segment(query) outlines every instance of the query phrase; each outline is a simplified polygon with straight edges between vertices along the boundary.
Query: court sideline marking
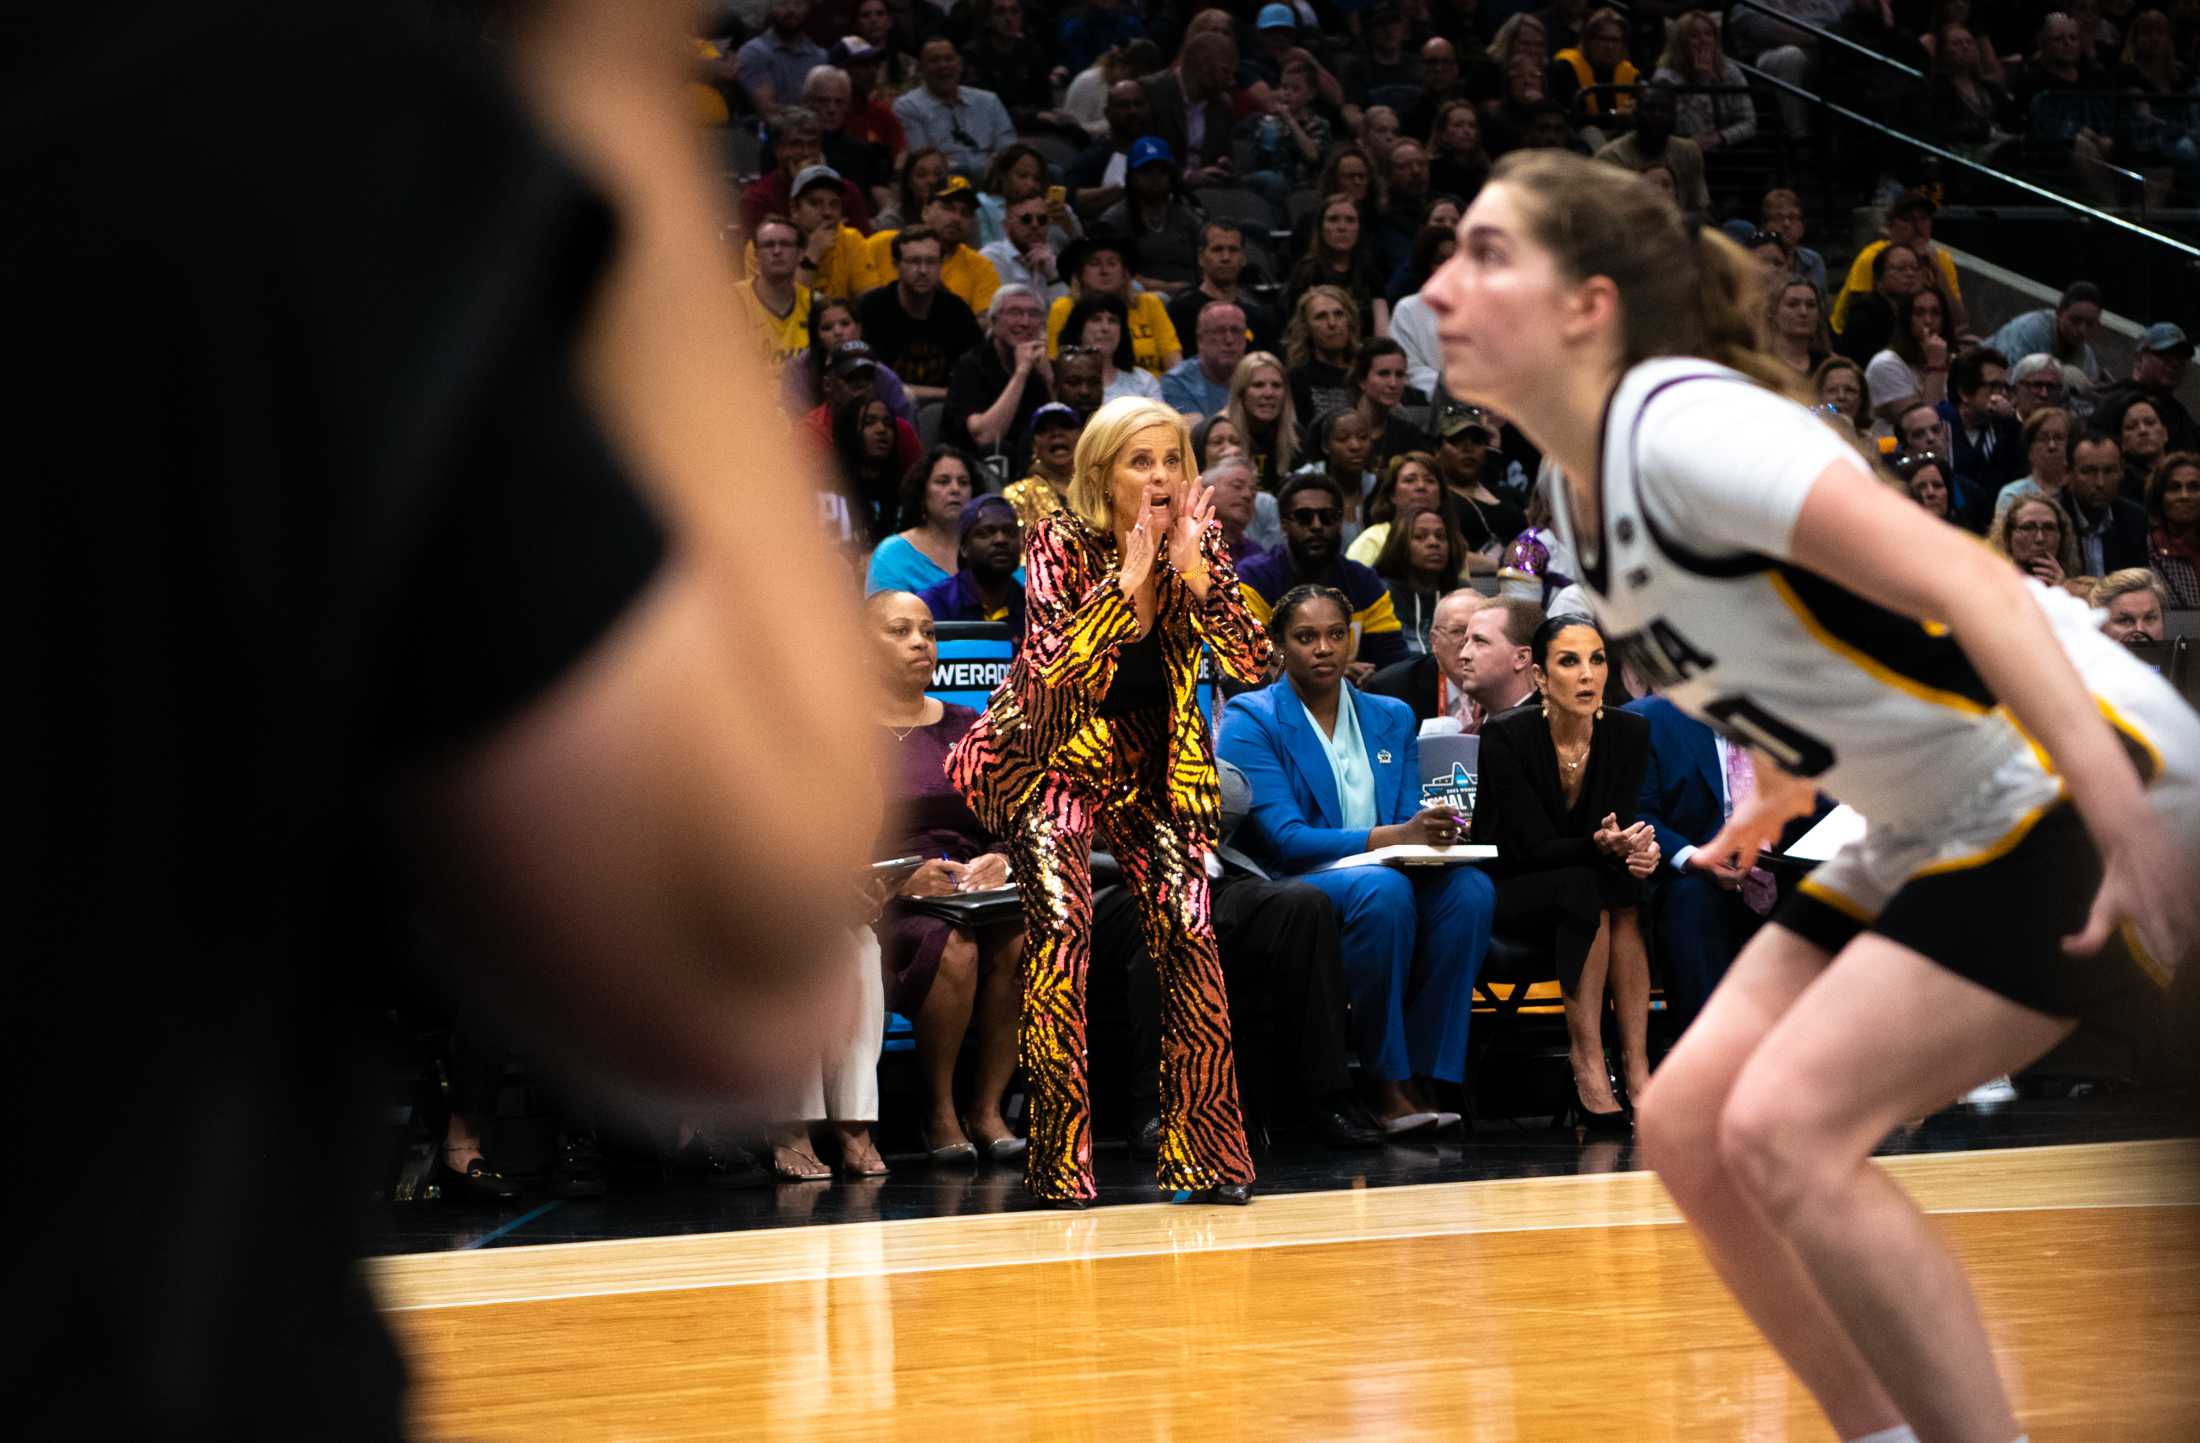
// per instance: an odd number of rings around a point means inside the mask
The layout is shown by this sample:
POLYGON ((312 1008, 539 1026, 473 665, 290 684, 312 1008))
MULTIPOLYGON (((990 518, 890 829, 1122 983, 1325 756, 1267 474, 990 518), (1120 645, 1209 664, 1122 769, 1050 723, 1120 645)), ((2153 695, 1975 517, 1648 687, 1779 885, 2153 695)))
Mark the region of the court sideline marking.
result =
MULTIPOLYGON (((1668 1225, 1681 1220, 1652 1173, 1632 1172, 1409 1185, 1268 1196, 1244 1210, 1150 1204, 1103 1207, 1083 1214, 1024 1212, 813 1225, 710 1234, 481 1248, 529 1219, 524 1216, 470 1245, 475 1250, 368 1259, 363 1268, 385 1310, 408 1311, 1208 1252, 1226 1252, 1482 1234, 1668 1225)), ((2200 1140, 2180 1139, 1897 1156, 1878 1160, 1932 1214, 2194 1205, 2200 1140)))

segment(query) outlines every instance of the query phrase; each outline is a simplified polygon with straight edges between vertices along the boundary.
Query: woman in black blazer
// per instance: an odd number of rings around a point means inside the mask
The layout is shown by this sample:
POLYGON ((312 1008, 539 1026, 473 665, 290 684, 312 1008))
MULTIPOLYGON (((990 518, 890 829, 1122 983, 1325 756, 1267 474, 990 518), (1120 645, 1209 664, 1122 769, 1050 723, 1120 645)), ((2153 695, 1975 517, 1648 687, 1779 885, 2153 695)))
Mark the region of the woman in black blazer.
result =
POLYGON ((1613 1092, 1599 1029, 1607 982, 1619 1017, 1621 1061, 1629 1095, 1639 1095, 1649 1076, 1646 1046, 1649 981, 1646 948, 1635 913, 1643 879, 1656 869, 1660 853, 1651 827, 1633 817, 1649 751, 1649 726, 1639 715, 1604 707, 1608 663, 1602 636, 1588 619, 1567 616, 1548 619, 1530 643, 1540 698, 1493 717, 1482 728, 1472 840, 1497 845, 1495 928, 1513 934, 1555 928, 1555 961, 1563 990, 1579 1121, 1591 1131, 1625 1131, 1630 1121, 1613 1092))

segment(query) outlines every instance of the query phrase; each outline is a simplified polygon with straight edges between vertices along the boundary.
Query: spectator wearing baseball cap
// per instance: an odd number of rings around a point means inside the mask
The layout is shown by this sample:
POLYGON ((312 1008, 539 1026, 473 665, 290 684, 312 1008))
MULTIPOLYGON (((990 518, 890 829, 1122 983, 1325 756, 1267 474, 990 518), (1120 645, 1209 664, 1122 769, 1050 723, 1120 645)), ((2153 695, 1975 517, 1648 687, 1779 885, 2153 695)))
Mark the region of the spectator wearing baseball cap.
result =
POLYGON ((1028 530, 1051 511, 1064 505, 1073 470, 1074 450, 1084 424, 1083 417, 1070 405, 1055 402, 1039 407, 1030 420, 1032 446, 1030 475, 1007 486, 1002 494, 1014 507, 1022 527, 1028 530))
MULTIPOLYGON (((974 236, 978 197, 969 179, 952 173, 924 203, 921 223, 939 238, 943 254, 940 269, 940 286, 966 303, 974 314, 987 314, 1001 278, 993 263, 968 243, 974 236)), ((883 286, 899 278, 894 255, 894 231, 880 231, 867 242, 870 285, 883 286)))
POLYGON ((2137 401, 2151 402, 2168 433, 2165 452, 2200 451, 2200 429, 2176 393, 2187 372, 2195 349, 2180 325, 2164 321, 2147 326, 2139 337, 2129 377, 2103 391, 2093 411, 2092 424, 2112 436, 2121 435, 2125 411, 2137 401))
POLYGON ((1831 329, 1845 334, 1850 304, 1871 294, 1875 290, 1873 261, 1890 243, 1910 247, 1922 260, 1929 261, 1939 276, 1941 292, 1949 304, 1948 335, 1958 335, 1965 329, 1960 281, 1951 255, 1930 243, 1937 204, 1924 192, 1913 190, 1905 192, 1890 203, 1886 213, 1883 238, 1866 245, 1858 253, 1829 314, 1831 329))
POLYGON ((891 19, 885 39, 875 42, 853 34, 844 36, 829 49, 829 63, 847 73, 852 93, 844 132, 855 139, 884 147, 891 157, 901 157, 908 148, 906 133, 891 109, 891 100, 901 89, 894 72, 898 64, 914 77, 915 58, 892 50, 891 19))
POLYGON ((959 516, 958 570, 917 593, 937 621, 987 621, 1007 624, 1013 640, 1020 643, 1024 630, 1026 602, 1021 576, 1022 529, 1017 509, 1001 494, 977 495, 964 505, 959 516))
MULTIPOLYGON (((829 352, 820 382, 821 402, 804 415, 803 426, 828 453, 833 448, 833 418, 848 400, 875 394, 895 409, 880 379, 893 374, 880 364, 874 350, 862 339, 839 342, 829 352)), ((913 425, 897 413, 895 458, 897 470, 906 470, 921 453, 922 445, 913 425)))
MULTIPOLYGON (((860 231, 844 223, 845 179, 831 166, 819 163, 804 168, 792 181, 786 218, 794 224, 800 236, 795 279, 815 295, 854 298, 870 285, 870 267, 866 239, 860 231)), ((758 258, 753 231, 746 253, 746 268, 752 276, 757 270, 758 258)))
POLYGON ((1282 67, 1299 46, 1299 17, 1291 5, 1273 0, 1261 7, 1255 16, 1252 53, 1244 58, 1242 69, 1271 88, 1280 84, 1282 67))
POLYGON ((1202 218, 1180 192, 1180 175, 1173 150, 1164 139, 1149 134, 1133 143, 1126 163, 1126 187, 1124 197, 1098 217, 1097 230, 1139 237, 1139 283, 1150 290, 1168 290, 1197 281, 1202 218))
MULTIPOLYGON (((817 112, 804 103, 782 104, 769 123, 765 160, 770 169, 741 189, 740 211, 743 224, 752 230, 765 214, 790 214, 795 181, 825 162, 822 125, 817 112)), ((841 219, 867 234, 873 222, 869 198, 835 169, 832 173, 842 193, 841 219)))

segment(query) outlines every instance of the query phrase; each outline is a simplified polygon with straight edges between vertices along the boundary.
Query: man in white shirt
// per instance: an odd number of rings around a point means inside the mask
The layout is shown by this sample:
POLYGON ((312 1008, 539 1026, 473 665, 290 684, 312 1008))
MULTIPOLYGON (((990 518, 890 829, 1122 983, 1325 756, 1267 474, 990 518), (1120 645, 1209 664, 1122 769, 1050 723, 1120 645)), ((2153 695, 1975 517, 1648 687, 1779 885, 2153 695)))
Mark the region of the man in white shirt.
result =
POLYGON ((951 168, 973 178, 982 176, 995 153, 1017 140, 1014 124, 1001 100, 990 91, 962 87, 963 61, 953 42, 943 36, 926 40, 919 56, 923 85, 895 99, 893 111, 904 127, 910 149, 930 146, 943 151, 951 168))
POLYGON ((1407 365, 1407 386, 1434 397, 1440 389, 1441 354, 1436 335, 1436 318, 1416 291, 1400 298, 1393 307, 1390 322, 1390 336, 1404 348, 1407 365))

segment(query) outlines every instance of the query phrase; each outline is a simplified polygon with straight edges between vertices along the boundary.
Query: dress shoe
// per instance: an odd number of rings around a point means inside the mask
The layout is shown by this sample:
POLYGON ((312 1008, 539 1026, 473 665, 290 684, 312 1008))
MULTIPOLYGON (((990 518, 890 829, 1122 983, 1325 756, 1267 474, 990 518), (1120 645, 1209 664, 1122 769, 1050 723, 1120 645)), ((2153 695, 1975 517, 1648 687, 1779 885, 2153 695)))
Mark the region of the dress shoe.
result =
POLYGON ((1316 1134, 1326 1146, 1339 1149, 1369 1148, 1381 1146, 1385 1134, 1357 1102, 1348 1099, 1332 1104, 1317 1105, 1312 1115, 1312 1125, 1316 1134))
POLYGON ((484 1157, 472 1158, 463 1171, 451 1167, 447 1151, 438 1169, 436 1180, 443 1198, 450 1201, 506 1203, 518 1199, 522 1190, 518 1181, 490 1166, 484 1157))
POLYGON ((1147 1160, 1157 1159, 1162 1145, 1163 1127, 1161 1117, 1157 1113, 1147 1118, 1129 1137, 1129 1148, 1134 1156, 1147 1160))
POLYGON ((1572 1101, 1566 1110, 1560 1125, 1562 1131, 1580 1129, 1591 1135, 1625 1135, 1633 1130, 1633 1117, 1623 1107, 1606 1112, 1592 1110, 1581 1100, 1577 1091, 1572 1101))
POLYGON ((1195 1191, 1178 1191, 1172 1200, 1182 1203, 1245 1206, 1252 1200, 1253 1187, 1251 1183, 1221 1183, 1208 1188, 1195 1191))

